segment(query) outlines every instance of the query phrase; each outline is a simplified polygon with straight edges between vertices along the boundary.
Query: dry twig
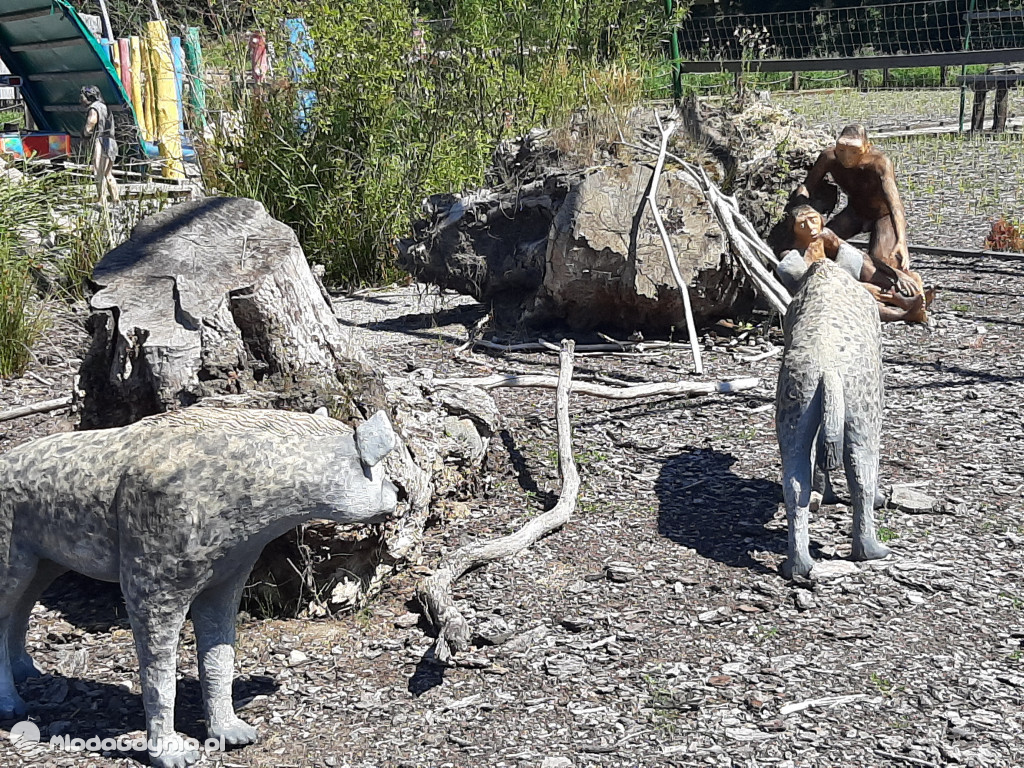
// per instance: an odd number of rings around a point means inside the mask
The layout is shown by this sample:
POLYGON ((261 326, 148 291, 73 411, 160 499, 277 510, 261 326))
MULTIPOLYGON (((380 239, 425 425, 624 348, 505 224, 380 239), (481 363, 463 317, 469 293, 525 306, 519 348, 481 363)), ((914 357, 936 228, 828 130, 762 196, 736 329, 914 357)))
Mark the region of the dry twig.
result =
POLYGON ((428 619, 438 632, 435 648, 435 658, 446 663, 457 653, 469 648, 470 634, 468 623, 456 607, 451 595, 451 587, 457 579, 474 567, 516 554, 567 523, 576 507, 580 481, 572 453, 571 428, 569 416, 569 396, 573 365, 573 341, 567 340, 562 343, 556 398, 556 419, 558 439, 558 459, 562 485, 558 502, 552 509, 533 519, 513 534, 461 547, 444 558, 435 572, 421 583, 417 595, 428 619))
MULTIPOLYGON (((665 156, 680 166, 684 180, 689 184, 703 193, 728 238, 737 261, 765 299, 779 314, 784 314, 791 298, 788 292, 770 271, 779 263, 774 254, 742 213, 734 196, 727 196, 712 182, 704 169, 687 162, 669 151, 665 156)), ((639 151, 657 155, 662 163, 662 148, 643 140, 641 145, 629 144, 623 145, 639 151)))
POLYGON ((71 396, 52 400, 39 402, 10 409, 6 411, 0 412, 0 422, 11 420, 34 414, 41 414, 63 409, 71 406, 72 402, 71 396))
POLYGON ((697 375, 703 374, 703 365, 699 342, 697 336, 688 287, 679 270, 673 247, 658 208, 656 197, 661 175, 667 152, 668 143, 677 126, 675 119, 676 115, 674 110, 668 121, 668 127, 663 126, 660 118, 655 111, 658 128, 661 135, 661 142, 657 160, 648 192, 647 200, 664 246, 667 259, 683 300, 685 316, 694 362, 694 370, 697 375))
MULTIPOLYGON (((692 396, 719 393, 728 393, 751 389, 759 385, 760 381, 756 376, 717 382, 656 382, 623 387, 614 387, 579 381, 572 382, 571 388, 574 393, 616 400, 625 400, 656 396, 692 396)), ((484 389, 491 389, 499 387, 521 387, 556 388, 558 377, 542 374, 494 374, 489 376, 479 377, 433 379, 435 385, 453 384, 474 386, 484 389)))

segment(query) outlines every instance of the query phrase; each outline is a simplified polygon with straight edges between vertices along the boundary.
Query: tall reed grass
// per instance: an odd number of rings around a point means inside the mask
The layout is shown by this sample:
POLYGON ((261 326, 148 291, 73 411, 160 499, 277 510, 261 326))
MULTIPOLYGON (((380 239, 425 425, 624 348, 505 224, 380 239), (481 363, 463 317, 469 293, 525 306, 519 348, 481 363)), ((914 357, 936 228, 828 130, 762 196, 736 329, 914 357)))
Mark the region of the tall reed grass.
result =
MULTIPOLYGON (((330 283, 350 287, 393 280, 396 238, 407 233, 423 199, 432 193, 455 193, 481 184, 497 141, 542 126, 552 126, 587 104, 604 109, 610 101, 639 100, 645 79, 628 74, 652 49, 623 31, 611 56, 607 45, 587 57, 572 42, 575 35, 596 51, 601 36, 592 30, 583 36, 573 24, 582 24, 546 1, 532 9, 514 4, 501 12, 483 3, 461 2, 447 23, 423 23, 416 20, 408 3, 391 0, 354 0, 341 4, 315 0, 270 6, 262 14, 264 29, 278 55, 279 69, 260 85, 222 89, 219 106, 223 113, 214 139, 200 152, 208 184, 222 193, 258 198, 275 217, 294 227, 309 259, 325 265, 330 283), (289 45, 279 20, 295 15, 305 17, 315 49, 315 71, 295 84, 287 73, 289 45), (298 102, 305 92, 316 102, 300 121, 296 116, 298 102)), ((621 0, 603 0, 599 5, 639 5, 621 0)), ((243 63, 243 50, 234 59, 243 63)))

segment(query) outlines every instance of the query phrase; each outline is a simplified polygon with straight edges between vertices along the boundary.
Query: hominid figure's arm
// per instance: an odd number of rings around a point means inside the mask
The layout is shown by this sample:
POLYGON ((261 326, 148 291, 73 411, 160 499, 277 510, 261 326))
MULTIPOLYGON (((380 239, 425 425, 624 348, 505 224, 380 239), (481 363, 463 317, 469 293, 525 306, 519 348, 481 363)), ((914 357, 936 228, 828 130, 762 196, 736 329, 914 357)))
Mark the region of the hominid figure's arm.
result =
POLYGON ((906 224, 905 213, 895 180, 895 176, 892 162, 885 156, 882 160, 880 172, 885 205, 888 209, 895 237, 895 243, 888 256, 890 264, 903 271, 909 270, 909 255, 906 234, 906 224))
POLYGON ((834 157, 830 154, 829 150, 824 150, 819 155, 817 159, 807 175, 804 182, 797 189, 797 194, 802 195, 808 198, 813 198, 826 175, 830 170, 831 166, 834 161, 834 157))
POLYGON ((96 109, 90 108, 89 107, 84 128, 83 135, 87 137, 93 134, 98 124, 98 113, 96 109))

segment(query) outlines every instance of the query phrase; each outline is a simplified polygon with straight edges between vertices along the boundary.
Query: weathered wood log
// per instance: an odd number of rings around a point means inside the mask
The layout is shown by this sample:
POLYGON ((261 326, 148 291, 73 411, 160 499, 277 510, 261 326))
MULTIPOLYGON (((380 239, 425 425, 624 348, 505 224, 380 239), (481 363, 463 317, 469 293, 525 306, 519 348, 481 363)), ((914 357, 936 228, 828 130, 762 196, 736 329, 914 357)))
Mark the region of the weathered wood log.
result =
MULTIPOLYGON (((664 251, 663 243, 645 198, 654 170, 643 163, 614 162, 590 167, 545 166, 552 153, 549 136, 540 132, 524 139, 515 160, 498 160, 511 167, 512 182, 460 196, 436 195, 425 201, 426 218, 414 225, 414 236, 399 242, 399 265, 421 280, 470 295, 490 307, 495 324, 501 327, 562 327, 629 334, 639 330, 649 337, 679 335, 685 318, 684 302, 664 251)), ((666 221, 683 281, 690 286, 693 312, 698 321, 744 313, 753 306, 754 295, 743 286, 741 270, 723 258, 723 233, 699 194, 673 172, 663 176, 657 192, 659 213, 666 221)))
POLYGON ((119 426, 167 409, 190 405, 205 396, 266 389, 286 393, 292 407, 307 407, 331 391, 342 393, 344 375, 358 375, 366 363, 356 351, 347 349, 334 317, 291 229, 270 217, 259 202, 237 198, 208 198, 171 207, 140 222, 130 239, 104 256, 94 269, 90 327, 94 340, 80 372, 79 393, 83 427, 119 426))
POLYGON ((385 460, 389 477, 402 488, 404 498, 394 519, 381 527, 349 529, 328 523, 310 523, 267 546, 250 579, 248 609, 278 613, 306 607, 316 613, 358 606, 419 549, 436 486, 459 483, 476 469, 494 426, 496 410, 483 390, 462 387, 463 395, 430 399, 414 383, 385 380, 360 350, 348 344, 324 291, 310 269, 292 229, 272 218, 258 202, 235 198, 210 198, 171 207, 141 222, 129 240, 103 257, 94 269, 90 319, 91 345, 81 367, 76 395, 83 428, 121 426, 152 414, 192 405, 261 406, 311 412, 325 406, 334 417, 353 423, 382 408, 389 413, 402 444, 385 460), (436 464, 453 468, 441 479, 430 474, 436 464))

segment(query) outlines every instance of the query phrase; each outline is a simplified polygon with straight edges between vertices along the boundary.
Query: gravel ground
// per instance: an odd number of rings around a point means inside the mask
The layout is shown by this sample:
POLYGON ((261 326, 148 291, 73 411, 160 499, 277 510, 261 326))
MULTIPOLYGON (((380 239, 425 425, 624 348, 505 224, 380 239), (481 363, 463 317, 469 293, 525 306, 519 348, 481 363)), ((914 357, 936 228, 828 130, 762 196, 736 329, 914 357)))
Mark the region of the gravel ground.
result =
MULTIPOLYGON (((261 728, 260 744, 205 757, 203 764, 225 768, 307 766, 779 766, 1024 766, 1024 426, 1019 411, 1022 389, 1024 259, 920 254, 913 264, 938 291, 930 326, 885 326, 887 411, 881 470, 884 486, 907 485, 935 501, 920 511, 885 510, 881 526, 895 556, 827 582, 789 584, 776 574, 786 544, 772 406, 779 356, 743 361, 781 343, 777 328, 712 329, 704 335, 706 378, 761 377, 759 388, 738 395, 616 403, 573 396, 574 446, 583 484, 574 520, 521 555, 470 573, 457 586, 457 597, 479 635, 477 647, 452 668, 437 665, 410 601, 418 578, 452 546, 507 532, 552 504, 557 493, 552 393, 521 389, 496 390, 506 427, 493 442, 481 495, 450 506, 459 513, 430 533, 420 567, 408 570, 371 608, 337 621, 239 621, 237 698, 241 715, 261 728)), ((117 589, 65 578, 37 606, 28 642, 45 676, 21 688, 44 735, 63 732, 75 737, 141 735, 143 718, 133 646, 117 589)), ((461 297, 438 296, 413 285, 337 301, 338 316, 391 373, 429 365, 445 376, 554 369, 554 355, 456 356, 455 350, 484 310, 461 297)), ((26 377, 2 383, 0 408, 66 394, 83 339, 78 314, 66 317, 26 377)), ((692 378, 689 352, 683 348, 645 355, 577 358, 578 378, 656 381, 692 378)), ((942 208, 949 243, 971 248, 984 221, 968 205, 988 174, 981 174, 958 199, 951 178, 942 179, 943 196, 920 192, 920 204, 942 208)), ((0 739, 0 766, 130 766, 140 755, 16 751, 0 739)), ((203 735, 193 640, 187 628, 180 652, 178 728, 193 737, 203 735)), ((823 508, 813 521, 812 540, 820 559, 840 559, 849 552, 850 513, 840 505, 823 508)), ((0 448, 72 425, 58 414, 0 423, 0 448)), ((913 232, 927 232, 918 207, 907 206, 913 232)), ((910 156, 901 161, 901 180, 913 175, 910 156)))

